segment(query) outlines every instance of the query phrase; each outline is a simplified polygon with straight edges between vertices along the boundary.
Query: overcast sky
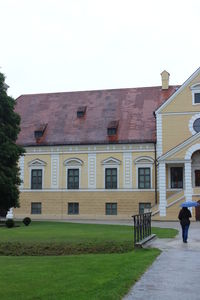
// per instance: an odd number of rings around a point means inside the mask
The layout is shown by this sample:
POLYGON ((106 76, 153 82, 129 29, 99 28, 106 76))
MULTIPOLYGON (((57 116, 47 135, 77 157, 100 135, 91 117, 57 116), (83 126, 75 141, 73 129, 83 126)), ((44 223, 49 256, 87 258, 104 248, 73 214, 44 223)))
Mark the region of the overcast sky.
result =
POLYGON ((200 40, 199 35, 200 0, 170 0, 166 1, 156 0, 0 0, 0 69, 7 77, 6 82, 10 86, 9 94, 16 98, 22 94, 33 93, 101 89, 161 85, 160 74, 165 68, 170 74, 170 84, 182 84, 200 65, 200 40))

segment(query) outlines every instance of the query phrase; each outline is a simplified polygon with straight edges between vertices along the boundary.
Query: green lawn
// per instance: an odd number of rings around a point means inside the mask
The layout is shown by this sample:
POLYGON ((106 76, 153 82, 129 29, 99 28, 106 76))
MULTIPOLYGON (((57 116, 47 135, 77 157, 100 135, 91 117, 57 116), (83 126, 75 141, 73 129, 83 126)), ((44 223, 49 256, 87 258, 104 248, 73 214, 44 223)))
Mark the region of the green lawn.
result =
MULTIPOLYGON (((103 242, 107 240, 112 241, 118 242, 129 241, 133 241, 133 227, 131 226, 112 225, 82 224, 75 223, 57 222, 33 222, 28 226, 24 226, 23 223, 19 223, 22 226, 9 229, 4 227, 0 227, 0 242, 24 242, 28 243, 31 242, 47 243, 45 242, 60 243, 66 243, 70 242, 73 243, 89 241, 96 242, 103 242)), ((153 228, 151 233, 155 233, 160 238, 173 237, 177 234, 177 230, 173 229, 153 228)))
POLYGON ((3 300, 40 300, 61 300, 74 299, 85 300, 97 299, 101 300, 106 299, 111 299, 115 300, 120 299, 127 293, 132 284, 139 279, 142 274, 160 253, 158 249, 143 249, 121 254, 99 254, 62 256, 36 257, 0 257, 0 299, 3 300))
MULTIPOLYGON (((101 300, 106 299, 111 299, 115 300, 120 299, 127 293, 132 284, 134 284, 160 253, 159 249, 147 249, 133 250, 133 226, 102 225, 66 223, 56 222, 32 222, 30 226, 26 227, 21 222, 20 227, 8 229, 0 226, 0 299, 5 300, 50 300, 97 299, 101 300), (69 253, 80 254, 78 255, 64 255, 69 253), (95 254, 81 254, 79 253, 91 253, 95 254), (52 253, 58 255, 60 256, 52 256, 52 253), (100 253, 110 253, 108 254, 98 254, 100 253)), ((169 229, 152 228, 153 233, 156 233, 160 238, 165 237, 173 237, 177 234, 177 230, 169 229)))
MULTIPOLYGON (((102 225, 50 222, 34 222, 27 227, 22 224, 20 225, 22 226, 9 229, 0 226, 0 255, 64 255, 71 254, 94 253, 121 253, 133 250, 133 226, 102 225)), ((167 229, 153 228, 153 232, 157 234, 158 237, 173 237, 176 235, 177 231, 173 229, 167 229)))

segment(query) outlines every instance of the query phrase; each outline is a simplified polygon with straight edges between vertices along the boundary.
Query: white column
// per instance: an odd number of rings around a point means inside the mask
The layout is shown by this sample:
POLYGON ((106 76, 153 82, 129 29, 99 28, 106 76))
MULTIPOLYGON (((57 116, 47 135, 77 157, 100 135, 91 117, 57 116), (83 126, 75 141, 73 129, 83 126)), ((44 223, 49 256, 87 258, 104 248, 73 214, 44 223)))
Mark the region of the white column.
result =
POLYGON ((20 189, 23 189, 24 185, 24 156, 21 156, 19 160, 20 175, 21 182, 20 186, 20 189))
POLYGON ((51 157, 51 188, 53 189, 57 189, 59 186, 59 154, 52 154, 51 157))
POLYGON ((132 188, 132 153, 123 153, 123 187, 126 188, 132 188))
POLYGON ((193 190, 192 187, 192 174, 191 161, 187 161, 186 163, 185 161, 185 197, 186 201, 191 201, 192 199, 193 190))
POLYGON ((159 204, 160 216, 166 216, 166 183, 166 164, 162 162, 160 162, 159 165, 159 204))
POLYGON ((156 120, 157 134, 157 157, 161 156, 162 154, 162 116, 161 114, 157 114, 156 116, 156 120))
POLYGON ((10 208, 8 212, 7 211, 6 219, 13 219, 13 208, 10 208))
POLYGON ((88 188, 91 189, 96 189, 96 154, 94 153, 89 153, 88 156, 88 188))

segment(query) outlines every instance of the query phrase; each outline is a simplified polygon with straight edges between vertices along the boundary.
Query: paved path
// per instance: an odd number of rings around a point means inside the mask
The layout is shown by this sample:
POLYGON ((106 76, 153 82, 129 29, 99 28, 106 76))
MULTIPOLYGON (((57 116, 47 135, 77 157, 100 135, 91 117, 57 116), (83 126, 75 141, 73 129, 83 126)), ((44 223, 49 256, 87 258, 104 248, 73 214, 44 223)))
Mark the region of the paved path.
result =
MULTIPOLYGON (((147 246, 159 248, 163 251, 162 253, 148 270, 134 286, 124 300, 179 300, 200 300, 200 223, 195 222, 190 224, 188 243, 186 244, 182 243, 181 232, 179 234, 175 239, 156 239, 147 246)), ((153 226, 164 227, 169 227, 180 228, 179 224, 175 222, 167 223, 159 223, 155 224, 154 222, 153 226)))

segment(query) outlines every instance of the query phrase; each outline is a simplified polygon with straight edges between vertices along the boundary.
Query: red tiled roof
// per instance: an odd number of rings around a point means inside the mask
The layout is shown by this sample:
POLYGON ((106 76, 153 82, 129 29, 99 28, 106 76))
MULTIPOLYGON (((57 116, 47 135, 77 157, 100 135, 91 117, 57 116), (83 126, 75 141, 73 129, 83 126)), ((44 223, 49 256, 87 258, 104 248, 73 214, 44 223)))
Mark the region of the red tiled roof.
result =
POLYGON ((21 115, 21 131, 18 137, 18 143, 25 146, 38 145, 58 145, 81 144, 96 144, 113 142, 116 143, 130 143, 155 142, 155 137, 156 123, 153 114, 154 111, 177 90, 178 86, 172 86, 167 90, 163 90, 159 87, 134 88, 90 91, 41 94, 23 95, 16 100, 16 111, 21 115), (110 139, 107 135, 107 128, 111 121, 119 120, 117 134, 114 139, 110 139), (34 132, 41 124, 48 124, 43 137, 39 143, 35 140, 34 132), (77 118, 77 111, 81 106, 86 106, 87 110, 83 118, 77 118))

